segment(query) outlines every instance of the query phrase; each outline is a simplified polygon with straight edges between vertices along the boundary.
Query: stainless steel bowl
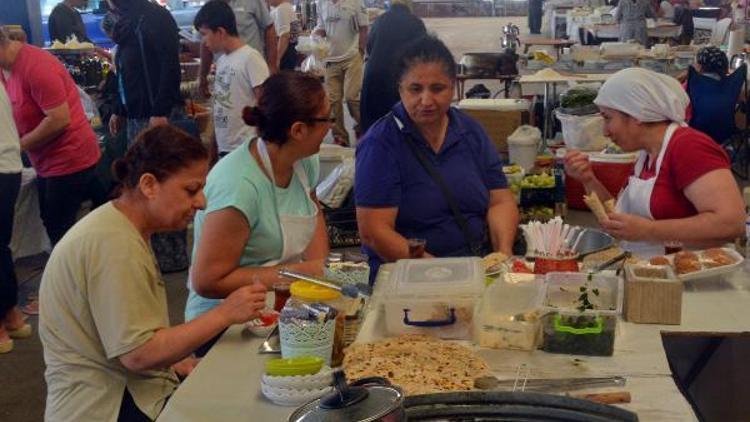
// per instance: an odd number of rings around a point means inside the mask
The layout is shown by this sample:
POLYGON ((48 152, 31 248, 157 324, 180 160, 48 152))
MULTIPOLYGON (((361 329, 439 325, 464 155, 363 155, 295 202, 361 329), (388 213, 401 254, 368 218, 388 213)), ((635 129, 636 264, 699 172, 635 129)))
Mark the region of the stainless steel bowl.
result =
POLYGON ((615 245, 615 239, 610 235, 598 229, 588 228, 583 234, 578 245, 577 250, 581 257, 592 253, 607 249, 615 245))

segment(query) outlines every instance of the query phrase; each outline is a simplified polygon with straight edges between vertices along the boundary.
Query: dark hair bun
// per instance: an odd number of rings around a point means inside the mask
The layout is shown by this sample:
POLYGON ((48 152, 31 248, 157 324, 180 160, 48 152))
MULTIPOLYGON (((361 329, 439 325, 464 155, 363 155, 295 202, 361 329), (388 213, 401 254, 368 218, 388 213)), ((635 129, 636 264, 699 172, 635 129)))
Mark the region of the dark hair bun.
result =
POLYGON ((255 106, 248 106, 243 109, 242 114, 243 121, 248 125, 253 127, 257 127, 261 125, 264 120, 264 116, 259 108, 255 106))
POLYGON ((127 180, 130 172, 129 166, 125 160, 121 158, 115 160, 112 164, 112 173, 114 178, 116 182, 121 183, 127 180))

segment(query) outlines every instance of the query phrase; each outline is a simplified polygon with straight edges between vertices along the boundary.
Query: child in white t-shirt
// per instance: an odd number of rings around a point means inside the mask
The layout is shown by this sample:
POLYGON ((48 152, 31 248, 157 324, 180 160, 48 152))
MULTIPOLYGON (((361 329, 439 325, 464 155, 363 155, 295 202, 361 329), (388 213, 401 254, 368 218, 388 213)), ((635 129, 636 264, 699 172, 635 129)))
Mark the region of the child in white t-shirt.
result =
POLYGON ((201 34, 206 47, 220 56, 216 61, 216 74, 213 97, 213 117, 215 132, 215 142, 212 149, 219 157, 226 155, 245 141, 255 136, 255 130, 242 121, 242 112, 245 107, 256 105, 259 87, 269 75, 269 69, 261 53, 244 43, 239 37, 234 12, 229 5, 223 2, 209 2, 200 9, 194 20, 194 26, 201 34))
POLYGON ((278 40, 277 51, 277 56, 279 59, 279 69, 284 70, 294 70, 297 62, 297 54, 296 49, 297 39, 301 31, 301 25, 293 6, 289 0, 268 0, 271 7, 271 16, 274 22, 278 40))

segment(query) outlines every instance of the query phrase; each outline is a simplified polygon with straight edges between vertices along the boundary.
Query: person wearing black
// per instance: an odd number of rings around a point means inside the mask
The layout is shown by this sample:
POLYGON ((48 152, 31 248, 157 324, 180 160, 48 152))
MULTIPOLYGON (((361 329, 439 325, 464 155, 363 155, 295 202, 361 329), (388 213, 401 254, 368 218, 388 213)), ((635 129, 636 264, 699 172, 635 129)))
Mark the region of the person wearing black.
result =
POLYGON ((48 24, 51 41, 57 40, 64 43, 74 34, 79 42, 90 42, 82 19, 77 9, 85 7, 89 0, 64 0, 56 5, 49 17, 48 24))
MULTIPOLYGON (((171 124, 190 131, 196 128, 183 127, 180 123, 187 121, 184 117, 184 104, 180 91, 181 70, 179 60, 179 41, 177 24, 168 10, 147 0, 106 0, 117 19, 112 32, 112 39, 117 45, 115 60, 119 102, 109 122, 110 133, 114 135, 125 126, 127 133, 127 146, 133 145, 138 134, 148 128, 171 124)), ((186 230, 175 232, 155 233, 150 240, 162 273, 185 270, 189 265, 186 230)))
POLYGON ((543 0, 529 0, 528 5, 528 22, 529 30, 530 34, 540 34, 541 32, 543 9, 543 0))
POLYGON ((366 48, 367 58, 365 65, 361 97, 360 113, 361 117, 360 125, 363 134, 380 118, 388 113, 394 105, 400 100, 395 72, 395 64, 400 51, 397 47, 425 35, 426 31, 424 24, 421 19, 413 14, 411 0, 392 0, 390 9, 382 15, 374 22, 368 35, 366 48))
POLYGON ((132 144, 137 134, 148 127, 166 125, 170 119, 176 119, 184 112, 183 107, 184 103, 180 93, 180 75, 178 26, 168 10, 146 0, 107 0, 117 19, 112 32, 112 39, 117 45, 116 62, 120 102, 109 123, 111 133, 116 134, 126 122, 127 129, 128 145, 132 144))

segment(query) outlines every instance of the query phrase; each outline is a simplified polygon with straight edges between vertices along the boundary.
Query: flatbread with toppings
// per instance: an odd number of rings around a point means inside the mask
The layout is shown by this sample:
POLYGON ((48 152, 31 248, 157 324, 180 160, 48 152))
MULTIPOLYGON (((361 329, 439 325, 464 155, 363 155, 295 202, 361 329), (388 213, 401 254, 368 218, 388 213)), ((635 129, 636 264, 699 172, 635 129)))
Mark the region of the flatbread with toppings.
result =
POLYGON ((425 394, 438 392, 472 390, 475 377, 489 375, 489 367, 481 358, 468 348, 458 344, 423 335, 406 335, 371 343, 355 344, 346 349, 343 367, 348 380, 352 381, 364 377, 378 376, 387 378, 390 382, 403 388, 407 395, 425 394))

